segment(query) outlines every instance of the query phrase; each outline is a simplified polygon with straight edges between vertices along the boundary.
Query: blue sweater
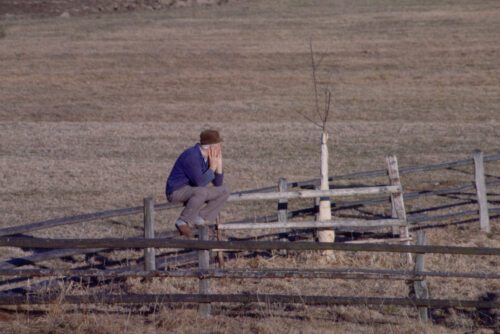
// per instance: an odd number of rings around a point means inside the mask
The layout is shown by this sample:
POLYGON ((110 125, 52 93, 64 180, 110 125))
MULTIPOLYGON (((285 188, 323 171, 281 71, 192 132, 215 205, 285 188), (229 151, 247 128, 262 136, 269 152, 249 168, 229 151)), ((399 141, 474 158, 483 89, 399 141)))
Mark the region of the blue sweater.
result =
POLYGON ((166 196, 187 185, 194 187, 202 187, 208 185, 211 181, 216 186, 221 186, 223 183, 223 173, 219 174, 210 169, 208 164, 202 156, 200 144, 197 144, 185 150, 177 159, 166 182, 166 196))

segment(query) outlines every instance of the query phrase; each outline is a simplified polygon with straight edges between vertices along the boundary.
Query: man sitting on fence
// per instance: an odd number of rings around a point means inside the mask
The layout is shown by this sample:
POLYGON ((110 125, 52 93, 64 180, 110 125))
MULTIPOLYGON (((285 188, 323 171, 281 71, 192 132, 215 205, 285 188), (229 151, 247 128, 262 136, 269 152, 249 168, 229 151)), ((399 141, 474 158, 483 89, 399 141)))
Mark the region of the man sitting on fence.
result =
POLYGON ((193 226, 202 225, 206 222, 214 221, 219 213, 230 194, 228 187, 223 184, 224 175, 222 169, 222 139, 217 130, 206 130, 200 133, 200 143, 197 144, 185 150, 178 158, 175 163, 167 180, 166 187, 166 195, 169 202, 178 203, 183 203, 185 207, 175 224, 180 234, 191 238, 193 234, 192 230, 193 226))

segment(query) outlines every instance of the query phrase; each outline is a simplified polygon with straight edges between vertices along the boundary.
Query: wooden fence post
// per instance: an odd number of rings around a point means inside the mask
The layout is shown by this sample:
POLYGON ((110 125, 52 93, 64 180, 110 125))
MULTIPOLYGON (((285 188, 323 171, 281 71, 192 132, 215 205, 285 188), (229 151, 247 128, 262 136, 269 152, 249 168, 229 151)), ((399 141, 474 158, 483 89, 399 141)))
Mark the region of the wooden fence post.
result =
MULTIPOLYGON (((284 198, 286 199, 279 199, 278 202, 278 222, 286 223, 288 219, 288 199, 284 198)), ((280 192, 286 192, 288 189, 288 183, 286 178, 280 178, 278 184, 279 193, 280 192)), ((279 250, 278 253, 284 256, 285 256, 289 255, 287 250, 279 250)), ((288 231, 285 229, 277 231, 280 233, 285 233, 288 231)), ((283 241, 287 241, 287 238, 282 238, 279 240, 283 241)))
MULTIPOLYGON (((315 197, 314 199, 313 197, 314 212, 314 216, 316 221, 319 221, 319 213, 320 199, 319 197, 315 197)), ((319 186, 317 186, 316 185, 315 190, 320 190, 319 186)))
POLYGON ((484 161, 483 152, 479 150, 475 150, 473 153, 473 156, 475 168, 475 183, 477 194, 477 198, 479 207, 480 219, 480 224, 481 230, 487 233, 491 232, 489 217, 488 205, 487 198, 487 193, 485 181, 484 170, 484 161))
MULTIPOLYGON (((404 238, 406 239, 410 237, 409 232, 409 226, 406 214, 406 211, 404 203, 403 192, 399 172, 398 162, 396 156, 387 156, 386 159, 387 168, 390 184, 391 185, 395 185, 400 187, 401 192, 393 194, 391 194, 392 213, 392 217, 406 221, 406 226, 399 228, 400 238, 404 238)), ((408 252, 407 258, 408 263, 412 263, 412 255, 408 252)), ((409 245, 411 241, 406 241, 405 244, 409 245)))
MULTIPOLYGON (((198 250, 199 269, 201 270, 210 269, 210 250, 198 250)), ((210 279, 206 278, 200 278, 199 285, 199 294, 209 294, 210 283, 210 279)), ((198 309, 199 314, 205 317, 210 316, 211 310, 211 303, 200 303, 198 309)), ((209 240, 208 235, 208 227, 205 225, 201 225, 198 227, 199 235, 199 240, 209 240)))
MULTIPOLYGON (((278 202, 278 222, 286 222, 288 217, 288 199, 279 199, 278 202)), ((278 184, 279 192, 286 192, 288 189, 287 179, 285 178, 280 178, 278 184)))
MULTIPOLYGON (((216 231, 216 239, 219 241, 223 240, 223 232, 219 227, 219 226, 222 222, 219 214, 216 219, 216 227, 215 225, 216 231)), ((224 268, 224 256, 223 251, 219 250, 218 252, 217 250, 217 258, 219 265, 220 268, 224 268)))
MULTIPOLYGON (((413 284, 416 299, 429 299, 429 293, 427 285, 425 280, 418 281, 416 280, 413 284)), ((424 254, 416 254, 415 261, 415 275, 419 276, 419 273, 424 271, 424 254)), ((422 246, 426 245, 426 241, 425 232, 422 230, 418 230, 416 237, 416 245, 422 246)), ((429 313, 427 307, 418 307, 419 315, 421 321, 427 322, 429 313)))
MULTIPOLYGON (((154 239, 154 200, 151 196, 147 198, 144 198, 144 239, 154 239)), ((144 248, 144 262, 145 270, 148 271, 156 270, 155 248, 144 248)))

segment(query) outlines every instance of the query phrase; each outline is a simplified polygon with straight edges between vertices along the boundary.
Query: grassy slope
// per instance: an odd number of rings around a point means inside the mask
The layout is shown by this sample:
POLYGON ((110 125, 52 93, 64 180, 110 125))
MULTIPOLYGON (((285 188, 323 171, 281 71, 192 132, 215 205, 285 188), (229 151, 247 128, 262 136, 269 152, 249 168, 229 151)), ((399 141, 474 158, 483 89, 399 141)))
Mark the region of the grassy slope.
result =
MULTIPOLYGON (((330 167, 334 174, 383 167, 383 155, 397 153, 401 164, 425 163, 465 157, 474 148, 497 154, 500 134, 500 46, 500 7, 496 1, 397 1, 286 1, 248 1, 215 8, 188 8, 156 13, 136 13, 124 15, 65 19, 0 21, 5 37, 0 40, 0 168, 0 225, 7 226, 70 214, 139 204, 147 194, 163 202, 163 182, 179 150, 195 141, 199 131, 209 125, 221 129, 226 140, 225 152, 227 179, 234 190, 274 184, 281 175, 293 180, 316 177, 318 173, 318 131, 299 117, 294 111, 313 113, 308 44, 311 36, 319 56, 324 56, 319 77, 334 90, 334 116, 330 125, 333 136, 330 167)), ((131 235, 139 221, 135 218, 115 224, 80 225, 37 233, 48 236, 72 236, 131 235)), ((476 227, 432 232, 431 242, 444 244, 469 242, 499 246, 496 239, 469 237, 476 227)), ((451 185, 471 178, 445 174, 435 177, 451 185)), ((420 180, 402 179, 406 189, 418 188, 420 180)), ((159 216, 161 230, 168 227, 172 216, 159 216)), ((434 290, 438 295, 451 292, 460 295, 460 282, 449 291, 434 290)), ((259 214, 259 205, 245 209, 250 214, 259 214)), ((471 297, 485 286, 472 286, 469 292, 471 297)), ((229 207, 227 215, 238 215, 237 209, 229 207)), ((475 264, 481 269, 489 267, 486 262, 475 264)), ((498 166, 488 171, 498 175, 498 166)), ((361 287, 345 286, 345 291, 361 287)), ((10 249, 5 256, 18 252, 10 249)), ((436 270, 442 262, 435 260, 436 270)))

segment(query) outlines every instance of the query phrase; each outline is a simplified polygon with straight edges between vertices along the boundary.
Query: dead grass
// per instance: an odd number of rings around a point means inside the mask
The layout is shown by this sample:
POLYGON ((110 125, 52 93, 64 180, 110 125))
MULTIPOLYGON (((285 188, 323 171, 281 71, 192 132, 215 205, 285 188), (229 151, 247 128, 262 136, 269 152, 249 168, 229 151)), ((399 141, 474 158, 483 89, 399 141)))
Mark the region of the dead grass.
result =
POLYGON ((178 310, 162 307, 152 313, 140 316, 134 315, 128 316, 124 315, 124 319, 112 314, 91 314, 83 317, 84 309, 81 313, 61 312, 55 309, 42 319, 24 321, 20 319, 16 321, 12 331, 8 331, 3 333, 66 333, 70 331, 74 333, 114 333, 118 331, 122 333, 196 333, 204 332, 217 333, 233 332, 237 327, 242 333, 342 333, 349 332, 372 333, 419 333, 431 329, 435 333, 450 333, 451 331, 439 326, 430 327, 403 317, 398 321, 373 328, 372 324, 382 320, 381 314, 373 310, 341 307, 334 310, 338 314, 337 321, 333 327, 325 327, 332 324, 321 319, 329 314, 324 312, 312 314, 307 310, 294 309, 289 311, 279 307, 272 309, 264 309, 248 312, 248 317, 235 315, 236 312, 240 313, 244 310, 229 307, 224 313, 210 319, 199 318, 195 309, 189 308, 178 310), (319 319, 312 322, 308 314, 315 316, 319 319), (366 323, 358 320, 365 317, 366 323), (281 323, 278 328, 275 323, 281 323))
MULTIPOLYGON (((331 1, 281 0, 277 1, 244 1, 216 8, 186 8, 155 13, 143 12, 119 15, 37 20, 9 20, 8 35, 1 24, 0 111, 0 226, 10 226, 77 213, 140 205, 143 197, 152 195, 157 202, 164 202, 164 181, 179 151, 197 140, 199 131, 209 126, 219 128, 224 136, 226 179, 234 191, 276 184, 280 177, 296 180, 315 178, 319 173, 319 132, 299 118, 294 111, 309 112, 313 104, 307 42, 311 36, 319 56, 324 56, 320 79, 334 90, 330 170, 332 174, 384 168, 384 155, 396 154, 401 165, 422 164, 465 158, 476 147, 488 153, 498 153, 500 114, 498 110, 500 91, 500 9, 496 1, 415 2, 411 1, 331 1)), ((193 307, 149 309, 100 306, 78 307, 55 304, 40 314, 21 310, 8 312, 0 327, 3 333, 198 332, 288 332, 440 333, 474 331, 482 327, 471 314, 442 310, 435 325, 420 324, 413 309, 285 306, 281 305, 217 305, 212 320, 199 319, 193 307)), ((322 280, 308 282, 297 280, 221 280, 213 284, 216 292, 240 291, 404 296, 407 288, 401 283, 322 280)), ((314 252, 283 257, 237 259, 229 265, 236 267, 318 267, 343 266, 402 268, 401 258, 379 254, 339 254, 337 264, 323 262, 314 252)), ((45 237, 76 237, 129 236, 141 234, 140 215, 108 221, 74 225, 33 233, 45 237)), ((500 247, 497 219, 489 236, 478 233, 478 224, 466 224, 428 230, 429 243, 500 247)), ((477 299, 487 291, 500 292, 496 282, 455 280, 448 284, 436 279, 429 280, 432 296, 477 299)), ((471 169, 402 177, 403 187, 408 191, 460 185, 473 179, 471 169)), ((429 256, 425 261, 428 270, 491 271, 500 265, 497 259, 429 256)), ((170 279, 148 282, 131 280, 107 287, 132 292, 160 293, 196 291, 198 282, 170 279)), ((275 209, 275 204, 249 203, 245 205, 228 204, 224 219, 259 216, 275 209)), ((177 210, 157 213, 157 231, 171 230, 177 210)), ((77 256, 73 261, 51 261, 47 266, 75 266, 86 259, 77 256)), ((435 204, 430 199, 407 203, 410 210, 435 204)), ((108 254, 110 259, 135 258, 139 252, 108 254)), ((84 293, 88 286, 61 287, 68 293, 84 293)), ((500 175, 500 164, 486 164, 488 174, 500 175)), ((3 253, 4 258, 29 253, 10 248, 3 253)))

